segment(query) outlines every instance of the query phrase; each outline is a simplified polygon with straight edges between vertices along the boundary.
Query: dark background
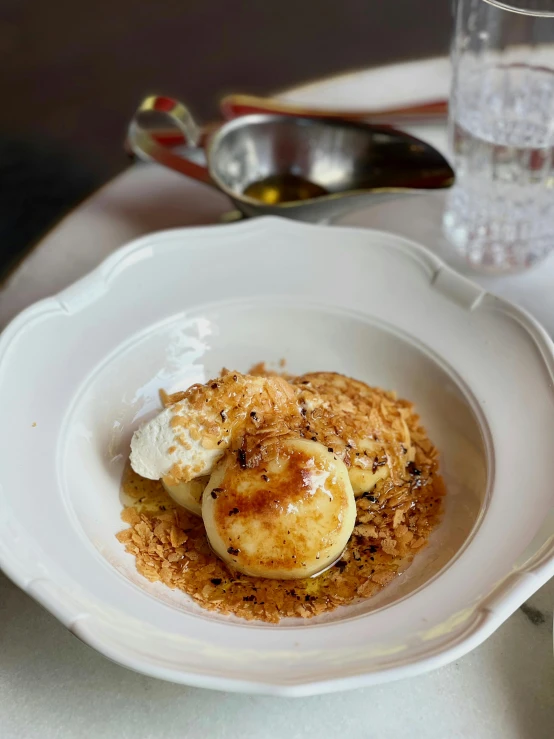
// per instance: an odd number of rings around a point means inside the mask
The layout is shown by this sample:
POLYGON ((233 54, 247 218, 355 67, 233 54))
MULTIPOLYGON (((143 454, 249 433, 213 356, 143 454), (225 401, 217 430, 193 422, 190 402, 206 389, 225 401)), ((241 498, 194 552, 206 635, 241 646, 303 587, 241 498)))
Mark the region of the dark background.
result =
POLYGON ((357 68, 446 53, 451 29, 450 0, 213 0, 92 0, 0 0, 0 191, 0 272, 65 212, 93 190, 129 164, 121 148, 127 122, 142 96, 155 91, 186 100, 200 121, 216 118, 218 97, 229 91, 267 93, 305 81, 357 68))

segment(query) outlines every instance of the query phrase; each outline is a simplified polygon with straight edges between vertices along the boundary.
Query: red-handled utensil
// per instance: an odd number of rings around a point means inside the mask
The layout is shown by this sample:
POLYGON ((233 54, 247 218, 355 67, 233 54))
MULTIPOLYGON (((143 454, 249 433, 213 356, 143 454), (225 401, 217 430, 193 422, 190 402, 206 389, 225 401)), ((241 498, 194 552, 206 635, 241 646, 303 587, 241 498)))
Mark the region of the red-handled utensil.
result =
POLYGON ((364 121, 375 123, 393 125, 423 123, 443 120, 446 116, 448 111, 448 102, 444 100, 429 101, 410 105, 378 110, 365 109, 340 109, 318 108, 284 102, 274 98, 268 98, 242 94, 229 94, 220 101, 220 109, 223 116, 226 120, 253 113, 269 113, 305 117, 364 121))

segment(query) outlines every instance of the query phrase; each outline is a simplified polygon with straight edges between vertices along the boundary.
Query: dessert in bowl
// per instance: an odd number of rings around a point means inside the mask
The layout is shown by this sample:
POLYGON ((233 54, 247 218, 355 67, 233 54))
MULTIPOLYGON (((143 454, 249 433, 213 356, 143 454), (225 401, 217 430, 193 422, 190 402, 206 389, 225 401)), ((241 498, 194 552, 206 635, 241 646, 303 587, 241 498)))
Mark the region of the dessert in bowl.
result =
POLYGON ((325 372, 283 377, 257 366, 248 374, 224 370, 221 376, 172 395, 162 394, 165 409, 133 433, 129 466, 125 471, 123 490, 132 500, 122 515, 130 527, 117 535, 136 558, 138 570, 147 578, 181 590, 206 609, 275 623, 282 617, 311 617, 373 595, 403 572, 437 525, 442 507, 443 483, 438 471, 437 452, 422 429, 411 405, 392 394, 340 374, 325 372))

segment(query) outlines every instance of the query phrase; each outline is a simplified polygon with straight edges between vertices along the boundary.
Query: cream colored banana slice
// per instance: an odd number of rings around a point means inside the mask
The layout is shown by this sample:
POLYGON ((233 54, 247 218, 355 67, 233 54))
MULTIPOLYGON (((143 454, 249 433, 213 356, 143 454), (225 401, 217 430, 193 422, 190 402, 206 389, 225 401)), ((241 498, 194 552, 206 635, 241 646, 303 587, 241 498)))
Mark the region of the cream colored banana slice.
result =
MULTIPOLYGON (((390 469, 387 463, 381 464, 373 471, 373 467, 364 467, 358 466, 356 460, 348 471, 355 496, 358 497, 365 492, 369 492, 373 490, 378 482, 387 478, 390 476, 390 469)), ((411 440, 408 428, 405 422, 403 422, 404 432, 404 440, 405 452, 404 457, 406 465, 415 459, 415 447, 411 444, 411 440)), ((362 439, 357 443, 356 448, 364 451, 366 450, 370 452, 370 456, 380 451, 379 445, 368 439, 362 439)))
POLYGON ((203 476, 188 482, 180 483, 176 485, 168 485, 163 481, 163 485, 166 491, 174 501, 192 513, 198 516, 202 516, 202 507, 201 502, 202 494, 209 480, 209 476, 203 476))
POLYGON ((390 470, 386 464, 377 468, 375 472, 370 469, 363 469, 353 466, 349 468, 348 472, 350 481, 352 485, 353 491, 356 497, 360 496, 365 492, 370 492, 380 480, 384 479, 390 475, 390 470))
POLYGON ((202 497, 202 515, 210 544, 218 556, 245 574, 276 579, 293 579, 313 576, 325 570, 341 556, 355 525, 356 505, 346 466, 318 442, 296 439, 284 441, 278 457, 253 469, 242 469, 235 455, 228 455, 214 470, 202 497))

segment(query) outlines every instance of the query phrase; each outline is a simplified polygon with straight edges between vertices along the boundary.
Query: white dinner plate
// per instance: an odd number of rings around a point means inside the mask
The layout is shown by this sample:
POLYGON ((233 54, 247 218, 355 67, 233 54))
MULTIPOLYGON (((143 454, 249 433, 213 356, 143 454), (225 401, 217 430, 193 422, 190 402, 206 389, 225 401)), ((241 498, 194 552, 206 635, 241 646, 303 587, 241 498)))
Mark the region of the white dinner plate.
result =
POLYGON ((554 573, 554 454, 553 343, 530 316, 458 275, 427 250, 397 236, 374 231, 310 226, 271 217, 232 225, 169 231, 147 236, 119 250, 91 274, 59 294, 24 311, 0 336, 0 565, 13 580, 59 618, 77 636, 113 660, 147 674, 182 683, 227 690, 297 695, 349 688, 412 675, 455 659, 481 642, 554 573), (448 489, 444 521, 409 570, 379 596, 309 621, 288 619, 277 626, 241 621, 199 609, 185 594, 142 579, 114 535, 121 527, 120 478, 133 430, 159 407, 158 389, 174 390, 216 375, 223 365, 244 371, 260 359, 275 364, 284 356, 291 372, 334 370, 393 390, 414 401, 437 448, 448 489))

